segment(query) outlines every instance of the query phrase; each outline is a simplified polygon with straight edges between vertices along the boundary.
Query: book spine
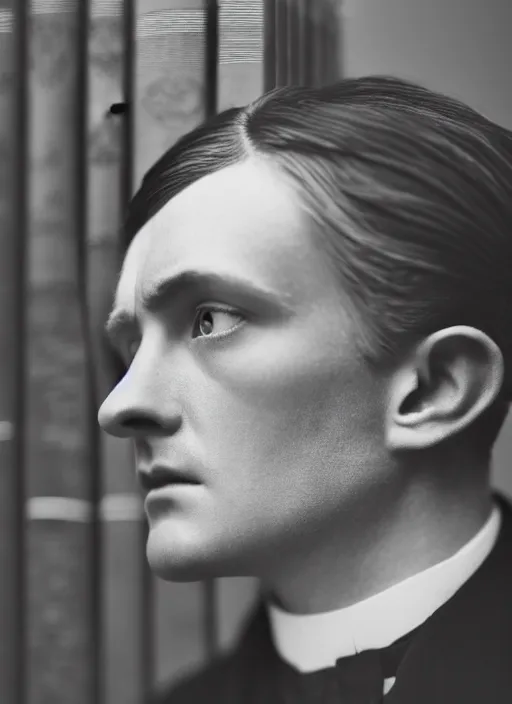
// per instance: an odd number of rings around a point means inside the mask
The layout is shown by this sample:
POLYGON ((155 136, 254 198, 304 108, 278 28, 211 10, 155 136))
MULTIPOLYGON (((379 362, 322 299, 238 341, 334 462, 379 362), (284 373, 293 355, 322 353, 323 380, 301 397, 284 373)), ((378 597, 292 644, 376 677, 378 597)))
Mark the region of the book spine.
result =
POLYGON ((29 156, 26 165, 28 173, 28 270, 26 352, 27 356, 25 461, 27 541, 26 548, 27 580, 26 704, 37 704, 50 701, 54 704, 95 704, 98 700, 98 598, 96 492, 98 482, 95 447, 96 433, 92 423, 91 375, 85 300, 84 227, 86 190, 84 117, 86 111, 85 61, 88 4, 82 0, 31 0, 28 21, 29 156))
POLYGON ((0 0, 0 329, 2 333, 0 341, 0 604, 0 699, 3 704, 18 704, 23 701, 23 643, 24 627, 23 570, 24 528, 23 513, 24 497, 23 478, 23 404, 24 344, 23 340, 25 232, 24 171, 25 131, 24 127, 26 118, 24 73, 25 55, 24 8, 10 0, 0 0))

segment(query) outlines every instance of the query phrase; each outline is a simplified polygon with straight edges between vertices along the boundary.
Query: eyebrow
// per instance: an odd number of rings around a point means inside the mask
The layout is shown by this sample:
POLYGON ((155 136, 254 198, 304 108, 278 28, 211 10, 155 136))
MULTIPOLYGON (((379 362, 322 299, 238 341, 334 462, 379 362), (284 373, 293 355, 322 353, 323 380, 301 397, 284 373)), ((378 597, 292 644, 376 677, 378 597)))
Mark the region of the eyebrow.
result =
MULTIPOLYGON (((164 308, 174 299, 195 288, 214 289, 228 293, 235 293, 252 300, 257 298, 275 308, 277 307, 285 311, 291 311, 291 307, 288 302, 290 296, 283 292, 278 292, 269 288, 258 286, 247 280, 230 275, 223 275, 216 272, 205 272, 194 270, 187 270, 167 276, 154 283, 142 293, 140 302, 143 309, 155 313, 164 308)), ((133 313, 123 308, 114 308, 108 317, 104 327, 105 333, 112 345, 127 330, 134 330, 138 328, 137 319, 133 313)))

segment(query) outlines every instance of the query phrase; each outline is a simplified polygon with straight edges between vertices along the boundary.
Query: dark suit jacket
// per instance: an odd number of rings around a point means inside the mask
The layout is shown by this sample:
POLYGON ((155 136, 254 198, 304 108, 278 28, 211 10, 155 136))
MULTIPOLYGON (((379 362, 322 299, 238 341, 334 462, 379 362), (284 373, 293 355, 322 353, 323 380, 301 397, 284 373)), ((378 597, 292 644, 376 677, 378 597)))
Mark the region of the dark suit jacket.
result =
MULTIPOLYGON (((484 563, 453 597, 433 614, 417 631, 398 670, 395 684, 384 699, 385 704, 512 704, 512 506, 502 495, 495 495, 501 508, 503 520, 497 543, 484 563)), ((279 704, 300 701, 293 697, 283 697, 281 673, 285 665, 273 647, 265 608, 260 600, 248 619, 236 648, 201 671, 186 678, 157 700, 158 704, 279 704)), ((344 704, 335 699, 324 704, 344 704)))

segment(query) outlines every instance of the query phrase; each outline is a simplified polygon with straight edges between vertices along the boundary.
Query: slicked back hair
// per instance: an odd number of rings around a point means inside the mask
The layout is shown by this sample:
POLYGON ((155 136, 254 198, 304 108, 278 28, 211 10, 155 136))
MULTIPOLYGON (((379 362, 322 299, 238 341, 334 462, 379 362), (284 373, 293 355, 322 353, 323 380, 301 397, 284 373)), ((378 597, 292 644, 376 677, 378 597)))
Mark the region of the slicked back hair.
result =
POLYGON ((471 434, 476 449, 488 454, 506 417, 512 389, 512 133, 460 102, 404 80, 383 75, 342 80, 324 88, 286 87, 273 90, 248 105, 223 111, 177 141, 147 172, 129 207, 125 230, 128 241, 175 195, 202 177, 250 158, 264 159, 298 193, 319 249, 324 252, 353 304, 363 331, 360 342, 361 355, 376 368, 392 364, 430 333, 455 325, 468 325, 484 331, 500 346, 505 362, 505 379, 499 400, 474 424, 471 434))

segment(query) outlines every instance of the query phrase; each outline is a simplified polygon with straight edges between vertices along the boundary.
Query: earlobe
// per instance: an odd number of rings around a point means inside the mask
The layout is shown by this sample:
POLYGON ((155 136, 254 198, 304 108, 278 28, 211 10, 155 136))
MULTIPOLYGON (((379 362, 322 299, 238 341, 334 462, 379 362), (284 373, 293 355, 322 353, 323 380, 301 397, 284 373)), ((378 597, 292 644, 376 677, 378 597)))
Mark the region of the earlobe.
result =
POLYGON ((425 339, 396 373, 391 382, 387 419, 386 438, 388 449, 395 450, 420 449, 432 446, 456 434, 473 423, 498 397, 503 382, 504 372, 503 357, 499 348, 489 336, 477 329, 465 326, 454 326, 437 332, 425 339))

